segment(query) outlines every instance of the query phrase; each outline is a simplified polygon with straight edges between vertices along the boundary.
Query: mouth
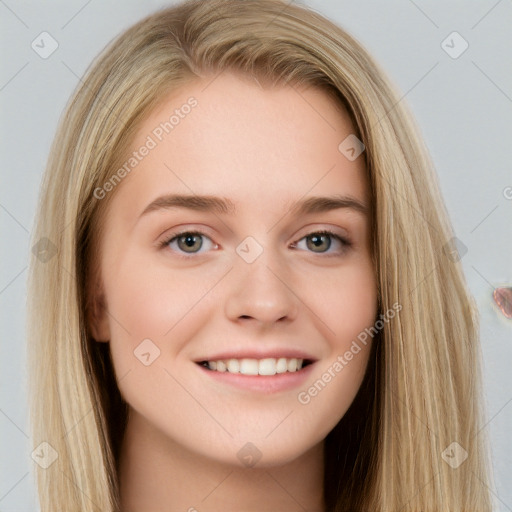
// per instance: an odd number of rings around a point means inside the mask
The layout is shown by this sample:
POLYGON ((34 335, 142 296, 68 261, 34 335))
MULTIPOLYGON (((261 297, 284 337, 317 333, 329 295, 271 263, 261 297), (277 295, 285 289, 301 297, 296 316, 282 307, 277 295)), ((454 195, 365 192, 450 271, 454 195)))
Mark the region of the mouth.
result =
POLYGON ((205 368, 209 371, 221 373, 226 373, 253 376, 272 376, 280 374, 295 373, 299 372, 315 362, 309 359, 280 357, 278 358, 264 358, 260 359, 248 358, 242 358, 238 359, 234 358, 213 360, 208 360, 198 361, 196 364, 205 368))

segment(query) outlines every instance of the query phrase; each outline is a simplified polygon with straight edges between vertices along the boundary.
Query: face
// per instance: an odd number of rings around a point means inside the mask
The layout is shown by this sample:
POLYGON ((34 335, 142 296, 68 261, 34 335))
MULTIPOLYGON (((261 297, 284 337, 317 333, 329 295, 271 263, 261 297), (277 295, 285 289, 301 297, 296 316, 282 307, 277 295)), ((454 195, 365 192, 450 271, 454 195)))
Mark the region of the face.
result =
POLYGON ((107 212, 100 253, 100 277, 104 308, 91 323, 95 340, 109 342, 119 388, 135 419, 167 443, 212 459, 238 465, 246 463, 248 456, 260 457, 259 467, 289 462, 319 444, 345 413, 362 383, 371 344, 356 341, 359 334, 373 325, 378 310, 374 268, 371 259, 369 202, 364 157, 341 152, 337 146, 355 131, 346 112, 320 89, 284 86, 263 89, 251 79, 224 72, 214 80, 202 79, 173 94, 143 122, 133 142, 121 181, 96 191, 97 198, 115 191, 107 212))

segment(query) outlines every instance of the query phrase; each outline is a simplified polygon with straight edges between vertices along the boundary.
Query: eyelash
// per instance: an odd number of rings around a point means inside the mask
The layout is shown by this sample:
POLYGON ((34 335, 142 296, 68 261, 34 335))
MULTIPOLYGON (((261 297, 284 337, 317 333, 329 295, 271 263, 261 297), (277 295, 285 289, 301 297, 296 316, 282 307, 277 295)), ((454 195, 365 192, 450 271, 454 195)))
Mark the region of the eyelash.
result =
MULTIPOLYGON (((307 234, 297 241, 292 244, 295 245, 302 240, 312 235, 327 235, 339 241, 343 247, 338 252, 332 253, 315 253, 324 257, 334 257, 343 255, 348 249, 352 247, 352 243, 348 239, 344 238, 330 230, 324 229, 325 230, 313 231, 307 234)), ((159 245, 160 248, 166 248, 173 241, 185 235, 196 235, 203 236, 207 238, 211 238, 208 235, 200 231, 184 231, 177 233, 173 233, 164 239, 159 245)), ((184 259, 189 259, 200 253, 190 253, 188 256, 181 252, 178 256, 184 259)), ((312 252, 315 254, 312 250, 308 252, 312 252)))

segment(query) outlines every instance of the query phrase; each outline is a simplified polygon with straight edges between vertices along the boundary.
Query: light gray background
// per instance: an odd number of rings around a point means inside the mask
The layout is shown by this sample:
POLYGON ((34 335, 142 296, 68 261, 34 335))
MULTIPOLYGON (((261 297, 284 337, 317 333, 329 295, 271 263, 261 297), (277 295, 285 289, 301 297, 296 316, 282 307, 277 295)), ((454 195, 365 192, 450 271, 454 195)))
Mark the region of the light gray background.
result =
MULTIPOLYGON (((512 426, 512 320, 507 320, 492 303, 492 289, 512 281, 512 198, 512 189, 511 155, 512 87, 512 4, 511 0, 453 1, 394 0, 389 2, 309 0, 307 4, 342 25, 365 45, 390 76, 412 108, 436 164, 442 190, 457 236, 469 249, 462 259, 466 275, 480 310, 486 399, 495 473, 495 511, 512 510, 512 450, 509 433, 512 426), (470 44, 462 55, 454 60, 443 49, 440 43, 455 30, 470 44)), ((31 458, 32 445, 27 424, 24 319, 29 239, 40 181, 57 121, 69 96, 92 59, 117 34, 147 14, 170 3, 154 0, 147 2, 83 0, 45 2, 0 0, 2 57, 0 75, 1 128, 0 245, 0 306, 2 335, 0 365, 0 511, 5 512, 36 511, 31 458), (30 47, 33 40, 45 30, 59 43, 58 50, 44 60, 30 47)))

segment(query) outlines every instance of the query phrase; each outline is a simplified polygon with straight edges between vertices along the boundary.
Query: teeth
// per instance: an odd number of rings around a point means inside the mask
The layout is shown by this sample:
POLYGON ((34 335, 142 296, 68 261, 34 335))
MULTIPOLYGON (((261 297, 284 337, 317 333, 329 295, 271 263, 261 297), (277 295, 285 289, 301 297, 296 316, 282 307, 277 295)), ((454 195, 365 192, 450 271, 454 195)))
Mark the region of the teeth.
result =
POLYGON ((227 368, 230 373, 239 373, 240 371, 240 364, 239 360, 235 359, 231 359, 227 361, 227 368))
POLYGON ((271 376, 277 374, 288 372, 295 372, 301 369, 303 365, 303 359, 291 358, 266 358, 261 360, 244 358, 245 359, 235 359, 212 361, 206 362, 210 370, 222 372, 237 373, 245 375, 256 375, 271 376))
POLYGON ((277 363, 276 359, 272 358, 266 358, 268 359, 263 359, 259 361, 258 370, 258 374, 261 375, 275 375, 277 372, 276 368, 277 364, 277 363))
POLYGON ((258 361, 254 359, 242 359, 240 363, 239 370, 239 372, 245 375, 258 375, 259 371, 259 368, 258 361))
POLYGON ((276 372, 279 373, 283 373, 287 371, 287 362, 286 358, 279 358, 277 361, 276 368, 276 372))

